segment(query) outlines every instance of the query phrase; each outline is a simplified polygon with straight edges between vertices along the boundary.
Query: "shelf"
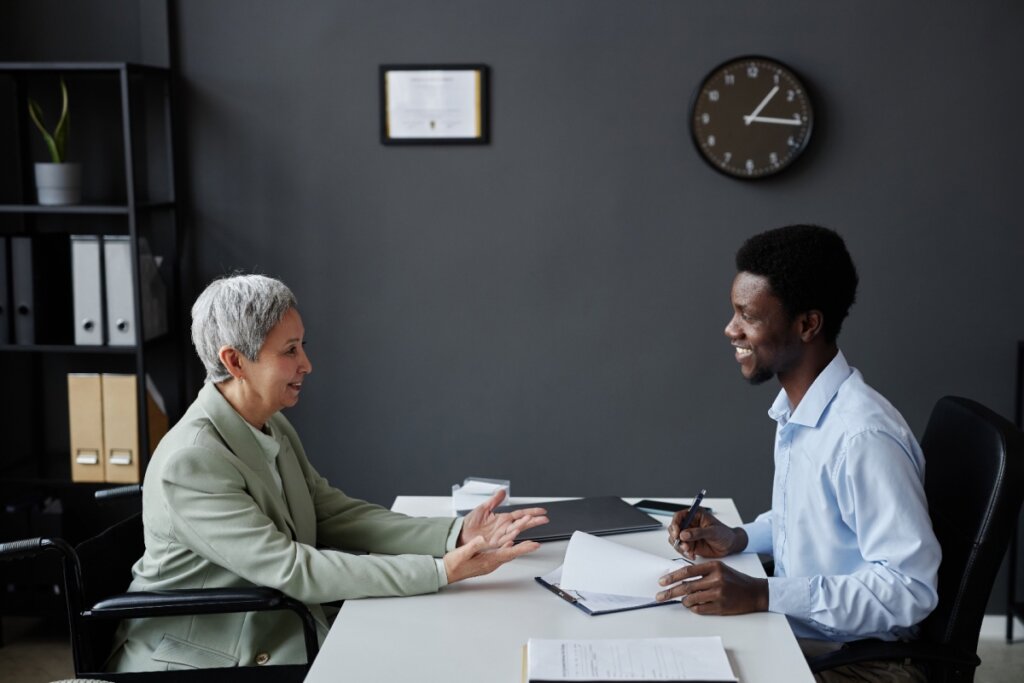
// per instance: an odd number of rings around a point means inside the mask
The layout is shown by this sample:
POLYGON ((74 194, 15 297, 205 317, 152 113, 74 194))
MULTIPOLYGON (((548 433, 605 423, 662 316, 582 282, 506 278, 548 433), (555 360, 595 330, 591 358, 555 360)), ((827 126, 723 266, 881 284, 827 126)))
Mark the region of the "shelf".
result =
MULTIPOLYGON (((0 204, 0 213, 23 214, 53 214, 76 215, 129 215, 130 207, 126 205, 58 205, 50 206, 34 204, 0 204)), ((150 211, 175 208, 175 201, 161 201, 159 202, 150 202, 138 204, 135 208, 136 211, 150 211)))
POLYGON ((109 346, 57 344, 18 345, 4 344, 0 346, 0 352, 45 353, 67 353, 90 354, 134 354, 137 346, 109 346))
POLYGON ((95 73, 128 71, 130 73, 152 73, 169 75, 169 69, 164 67, 121 62, 0 62, 0 72, 95 72, 95 73))

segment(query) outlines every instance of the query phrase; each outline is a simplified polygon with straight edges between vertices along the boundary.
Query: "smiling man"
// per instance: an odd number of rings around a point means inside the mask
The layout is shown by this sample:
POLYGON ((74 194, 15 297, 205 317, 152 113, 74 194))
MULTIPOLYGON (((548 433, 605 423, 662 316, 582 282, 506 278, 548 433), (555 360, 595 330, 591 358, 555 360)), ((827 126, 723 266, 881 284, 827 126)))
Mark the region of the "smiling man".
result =
MULTIPOLYGON (((681 598, 684 605, 699 614, 735 614, 766 610, 786 614, 808 656, 840 647, 843 642, 866 638, 893 640, 913 637, 916 625, 935 608, 940 549, 932 530, 923 489, 924 462, 920 447, 899 412, 852 368, 836 344, 840 329, 854 301, 859 277, 841 236, 823 227, 798 225, 768 231, 749 238, 736 254, 737 273, 731 291, 733 315, 725 330, 744 378, 756 385, 777 377, 782 388, 768 414, 777 423, 772 508, 744 526, 730 528, 702 511, 687 529, 679 529, 683 514, 677 514, 669 528, 670 543, 678 537, 683 554, 714 558, 746 550, 773 555, 775 562, 774 576, 764 580, 746 576, 715 560, 687 567, 664 577, 658 600, 681 598)), ((925 680, 917 666, 900 662, 871 662, 817 675, 821 681, 906 681, 925 680)))

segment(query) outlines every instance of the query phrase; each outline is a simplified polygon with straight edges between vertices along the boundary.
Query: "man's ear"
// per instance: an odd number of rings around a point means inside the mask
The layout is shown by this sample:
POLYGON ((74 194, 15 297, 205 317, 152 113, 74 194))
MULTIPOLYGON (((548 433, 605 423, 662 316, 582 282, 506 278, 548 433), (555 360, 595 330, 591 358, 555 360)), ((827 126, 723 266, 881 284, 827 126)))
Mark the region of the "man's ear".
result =
POLYGON ((218 356, 222 364, 234 379, 242 379, 243 370, 242 365, 242 356, 235 348, 225 345, 220 348, 218 352, 218 356))
POLYGON ((823 315, 821 311, 812 309, 799 315, 798 318, 800 337, 803 342, 808 343, 812 341, 823 333, 823 315))

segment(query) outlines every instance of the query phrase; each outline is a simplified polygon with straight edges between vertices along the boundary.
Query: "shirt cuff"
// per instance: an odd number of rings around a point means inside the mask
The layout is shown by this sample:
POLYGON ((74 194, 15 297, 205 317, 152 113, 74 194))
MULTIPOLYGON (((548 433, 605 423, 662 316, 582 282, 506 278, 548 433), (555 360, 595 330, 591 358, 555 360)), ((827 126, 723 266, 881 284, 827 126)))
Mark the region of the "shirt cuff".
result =
POLYGON ((457 547, 457 542, 463 526, 464 521, 464 517, 458 517, 451 526, 448 535, 445 546, 446 552, 453 550, 457 547))
POLYGON ((768 577, 769 601, 768 611, 802 619, 807 619, 810 612, 811 577, 768 577))
POLYGON ((772 554, 772 531, 770 522, 756 521, 739 526, 746 532, 748 539, 747 547, 743 550, 746 552, 753 552, 765 554, 772 554))
MULTIPOLYGON (((464 518, 460 517, 455 519, 451 526, 446 540, 445 547, 446 553, 456 548, 457 544, 464 522, 464 518)), ((448 586, 448 579, 443 559, 439 558, 434 558, 440 587, 448 586)))
POLYGON ((440 588, 448 585, 448 579, 443 559, 439 558, 433 558, 435 562, 438 577, 439 587, 440 588))

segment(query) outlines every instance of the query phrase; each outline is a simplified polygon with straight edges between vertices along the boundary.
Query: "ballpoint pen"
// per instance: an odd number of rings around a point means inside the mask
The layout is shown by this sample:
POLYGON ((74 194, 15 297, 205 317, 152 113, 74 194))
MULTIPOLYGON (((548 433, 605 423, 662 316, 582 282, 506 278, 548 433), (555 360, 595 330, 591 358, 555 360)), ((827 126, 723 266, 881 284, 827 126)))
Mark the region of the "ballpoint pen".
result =
POLYGON ((673 541, 672 545, 678 552, 681 541, 678 534, 688 528, 693 521, 700 504, 706 493, 706 489, 701 489, 695 497, 683 522, 676 537, 673 541))

